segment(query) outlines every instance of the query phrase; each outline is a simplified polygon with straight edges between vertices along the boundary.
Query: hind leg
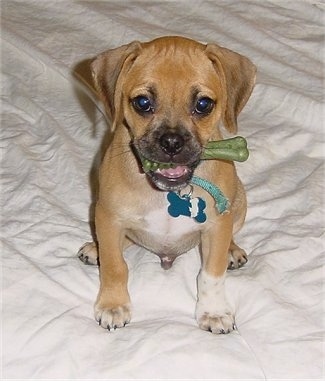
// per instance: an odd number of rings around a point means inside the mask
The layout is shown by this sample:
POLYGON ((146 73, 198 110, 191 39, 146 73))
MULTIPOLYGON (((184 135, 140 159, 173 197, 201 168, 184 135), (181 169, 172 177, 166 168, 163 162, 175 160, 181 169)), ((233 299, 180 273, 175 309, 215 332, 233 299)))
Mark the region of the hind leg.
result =
POLYGON ((248 260, 246 252, 242 249, 232 240, 230 244, 229 250, 228 253, 228 270, 232 270, 237 269, 241 267, 246 264, 248 260))
MULTIPOLYGON (((233 229, 233 235, 240 230, 245 220, 246 215, 247 203, 244 188, 241 182, 238 177, 237 188, 237 193, 235 199, 233 203, 233 208, 235 212, 234 224, 233 229)), ((244 265, 248 260, 246 252, 242 249, 235 243, 233 237, 229 246, 228 255, 228 270, 238 269, 244 265)))
POLYGON ((85 264, 88 265, 99 265, 98 255, 98 251, 96 242, 87 242, 79 249, 78 254, 79 259, 85 264))
MULTIPOLYGON (((88 265, 99 265, 99 262, 98 247, 96 242, 87 242, 79 249, 78 254, 79 259, 85 264, 88 265)), ((124 246, 124 250, 133 244, 133 242, 132 242, 127 239, 126 238, 124 246)))

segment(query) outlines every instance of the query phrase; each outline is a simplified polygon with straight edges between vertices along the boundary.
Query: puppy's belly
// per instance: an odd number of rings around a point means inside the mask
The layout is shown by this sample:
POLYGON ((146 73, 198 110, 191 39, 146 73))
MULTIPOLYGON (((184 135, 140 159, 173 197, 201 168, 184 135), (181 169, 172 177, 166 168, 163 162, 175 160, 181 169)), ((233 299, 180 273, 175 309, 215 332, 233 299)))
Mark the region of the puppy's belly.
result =
POLYGON ((176 256, 181 254, 191 249, 199 244, 201 225, 191 218, 186 216, 172 217, 167 213, 167 206, 162 208, 151 211, 142 219, 141 226, 129 230, 127 235, 136 243, 159 255, 176 256))

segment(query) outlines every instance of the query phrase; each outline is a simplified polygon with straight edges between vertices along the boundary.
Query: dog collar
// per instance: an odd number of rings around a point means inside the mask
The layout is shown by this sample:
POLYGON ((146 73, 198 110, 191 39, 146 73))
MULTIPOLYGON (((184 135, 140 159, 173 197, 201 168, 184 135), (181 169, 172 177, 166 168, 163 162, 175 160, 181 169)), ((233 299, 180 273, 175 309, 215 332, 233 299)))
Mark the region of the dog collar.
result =
POLYGON ((193 218, 197 223, 203 223, 206 221, 207 217, 205 212, 206 204, 205 200, 200 197, 192 197, 193 188, 192 184, 200 187, 209 193, 214 199, 216 208, 221 215, 228 213, 230 205, 229 201, 218 187, 212 183, 197 176, 193 176, 190 185, 191 188, 189 193, 181 194, 181 191, 175 192, 172 191, 167 193, 167 200, 169 201, 168 212, 170 216, 174 217, 185 216, 193 218))
POLYGON ((215 206, 219 213, 221 214, 225 214, 229 211, 230 203, 221 190, 214 184, 206 180, 196 176, 192 176, 191 184, 197 185, 203 189, 211 195, 215 201, 215 206))

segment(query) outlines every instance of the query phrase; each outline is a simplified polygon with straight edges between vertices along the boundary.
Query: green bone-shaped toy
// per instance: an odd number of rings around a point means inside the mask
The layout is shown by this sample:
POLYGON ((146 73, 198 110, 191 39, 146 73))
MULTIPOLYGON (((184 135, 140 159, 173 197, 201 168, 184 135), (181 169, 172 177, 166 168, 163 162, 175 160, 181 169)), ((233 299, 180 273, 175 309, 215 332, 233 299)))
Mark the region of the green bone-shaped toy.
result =
MULTIPOLYGON (((218 141, 212 141, 208 142, 202 154, 201 159, 204 160, 210 160, 217 159, 242 162, 248 160, 249 153, 246 140, 240 136, 235 137, 218 141)), ((170 163, 160 163, 151 161, 141 156, 140 157, 141 161, 145 172, 152 171, 159 169, 164 169, 169 168, 174 164, 170 163)))
POLYGON ((218 141, 214 141, 208 142, 204 150, 201 158, 202 160, 217 159, 236 161, 242 162, 248 160, 249 152, 247 148, 247 143, 244 137, 238 136, 233 138, 218 141))

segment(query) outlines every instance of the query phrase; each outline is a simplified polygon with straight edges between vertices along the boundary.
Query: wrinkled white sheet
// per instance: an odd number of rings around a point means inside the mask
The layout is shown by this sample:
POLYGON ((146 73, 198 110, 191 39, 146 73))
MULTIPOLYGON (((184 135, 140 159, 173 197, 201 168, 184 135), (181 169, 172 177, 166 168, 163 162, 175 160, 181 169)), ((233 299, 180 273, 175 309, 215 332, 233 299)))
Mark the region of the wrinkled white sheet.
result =
POLYGON ((1 146, 2 150, 1 177, 2 208, 1 213, 3 296, 2 333, 2 378, 46 379, 53 378, 77 379, 148 378, 218 379, 323 378, 322 342, 324 331, 323 288, 322 267, 324 263, 322 235, 324 227, 323 97, 324 5, 321 1, 263 1, 257 0, 189 1, 19 1, 1 1, 2 95, 1 146), (89 174, 106 128, 105 119, 96 106, 92 93, 73 76, 74 66, 102 51, 137 39, 144 40, 167 34, 180 34, 205 42, 215 42, 248 56, 258 67, 257 85, 249 102, 239 118, 239 132, 248 139, 251 155, 247 162, 237 166, 247 190, 249 205, 247 220, 237 242, 250 253, 248 264, 241 270, 228 272, 227 293, 235 311, 238 331, 228 335, 216 336, 198 329, 194 316, 196 292, 196 278, 200 265, 198 253, 194 250, 178 258, 170 270, 162 270, 157 257, 141 248, 131 247, 125 254, 130 270, 129 289, 134 304, 133 321, 126 328, 110 332, 98 327, 93 318, 93 305, 98 288, 98 267, 84 266, 76 256, 79 246, 91 238, 88 213, 91 200, 89 174))

